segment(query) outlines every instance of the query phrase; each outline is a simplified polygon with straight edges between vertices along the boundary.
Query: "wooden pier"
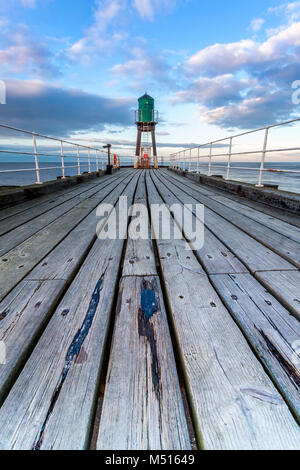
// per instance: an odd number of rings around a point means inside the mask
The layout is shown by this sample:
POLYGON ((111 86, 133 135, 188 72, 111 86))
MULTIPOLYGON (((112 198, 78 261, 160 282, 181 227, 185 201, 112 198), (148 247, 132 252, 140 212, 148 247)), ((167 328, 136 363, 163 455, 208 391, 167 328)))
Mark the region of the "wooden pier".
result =
MULTIPOLYGON (((300 449, 300 217, 193 182, 166 169, 144 170, 123 169, 111 176, 106 176, 0 210, 0 342, 5 345, 6 359, 0 366, 0 449, 190 450, 195 449, 300 449), (150 211, 150 204, 191 204, 192 217, 196 218, 195 204, 205 204, 204 247, 186 250, 186 240, 152 239, 150 227, 148 240, 121 239, 111 240, 97 237, 114 213, 108 213, 100 224, 95 210, 102 203, 118 206, 120 196, 127 196, 129 203, 144 204, 150 211)), ((175 215, 170 222, 184 232, 181 219, 175 215)))

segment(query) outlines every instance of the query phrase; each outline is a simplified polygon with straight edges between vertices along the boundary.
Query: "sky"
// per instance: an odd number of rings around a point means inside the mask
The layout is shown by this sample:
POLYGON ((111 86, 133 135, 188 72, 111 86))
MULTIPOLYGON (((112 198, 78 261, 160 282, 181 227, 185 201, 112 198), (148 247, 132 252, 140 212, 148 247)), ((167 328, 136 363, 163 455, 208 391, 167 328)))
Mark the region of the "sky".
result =
MULTIPOLYGON (((300 106, 292 102, 292 83, 300 79, 300 1, 287 2, 267 0, 107 0, 0 0, 0 79, 6 84, 6 105, 0 105, 0 123, 59 137, 97 142, 111 142, 121 155, 133 154, 136 131, 134 116, 138 98, 146 91, 154 98, 160 119, 157 134, 160 154, 167 155, 188 146, 198 144, 300 116, 300 106)), ((295 128, 287 128, 280 134, 282 142, 295 139, 295 128)))

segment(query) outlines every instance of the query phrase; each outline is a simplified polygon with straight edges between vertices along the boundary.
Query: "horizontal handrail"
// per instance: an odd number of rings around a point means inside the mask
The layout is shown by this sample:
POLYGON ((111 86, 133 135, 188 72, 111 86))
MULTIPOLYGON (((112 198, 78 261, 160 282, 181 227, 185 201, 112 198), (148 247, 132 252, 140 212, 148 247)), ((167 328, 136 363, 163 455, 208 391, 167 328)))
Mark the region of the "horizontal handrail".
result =
MULTIPOLYGON (((37 133, 37 132, 20 129, 15 127, 3 124, 0 124, 0 128, 10 129, 11 130, 29 135, 46 139, 58 142, 62 142, 73 146, 78 146, 82 148, 90 149, 93 147, 80 144, 78 144, 78 143, 74 141, 70 141, 59 138, 52 137, 37 133)), ((100 150, 100 149, 95 149, 94 147, 94 150, 100 150)), ((103 149, 101 149, 101 151, 103 151, 103 149)))
MULTIPOLYGON (((277 170, 273 170, 265 167, 265 162, 267 155, 276 153, 278 154, 284 152, 300 152, 300 146, 280 148, 268 148, 270 137, 269 133, 271 129, 300 122, 300 118, 296 118, 294 119, 259 128, 212 141, 193 147, 179 151, 170 155, 170 167, 179 167, 185 170, 187 160, 189 163, 188 171, 192 171, 191 164, 193 161, 197 161, 197 173, 199 173, 200 167, 200 160, 205 158, 208 159, 208 176, 212 176, 212 167, 217 165, 213 161, 214 158, 227 157, 227 163, 226 180, 230 179, 231 168, 255 171, 259 171, 258 182, 257 187, 263 187, 263 176, 265 172, 272 171, 276 172, 277 170), (248 135, 260 132, 264 130, 264 140, 263 147, 255 150, 233 151, 233 146, 235 142, 235 139, 248 135), (261 154, 260 168, 258 169, 232 166, 232 158, 238 156, 247 156, 256 155, 261 154), (214 145, 222 142, 228 142, 228 151, 224 153, 213 153, 214 145), (207 147, 209 149, 208 153, 204 155, 200 155, 200 150, 207 147), (198 150, 197 155, 193 155, 193 151, 198 150)), ((288 172, 289 173, 300 173, 300 171, 296 170, 280 169, 280 173, 288 172)))
POLYGON ((268 128, 269 129, 286 125, 300 121, 300 118, 295 118, 295 119, 282 122, 267 126, 248 131, 246 131, 242 133, 216 140, 207 142, 205 144, 201 144, 198 146, 193 147, 186 150, 192 150, 203 147, 208 145, 217 143, 222 142, 228 140, 232 138, 232 139, 240 137, 257 132, 263 131, 267 129, 268 128))
MULTIPOLYGON (((100 168, 104 171, 107 157, 107 163, 110 163, 108 156, 110 155, 109 151, 101 148, 85 145, 75 141, 71 141, 60 138, 45 135, 32 131, 21 129, 5 124, 0 124, 0 129, 8 129, 19 134, 24 134, 30 136, 33 140, 33 151, 21 150, 17 150, 10 148, 5 149, 0 149, 0 154, 4 154, 28 157, 34 157, 35 164, 34 168, 27 168, 0 170, 0 173, 10 173, 35 171, 36 175, 36 184, 42 184, 40 177, 41 171, 60 169, 62 174, 61 178, 66 179, 66 169, 73 168, 78 168, 78 175, 82 175, 82 164, 88 167, 88 173, 91 173, 92 165, 94 165, 97 172, 100 168), (37 138, 48 140, 59 144, 59 149, 53 149, 53 154, 49 149, 39 152, 37 138), (40 157, 60 158, 61 166, 52 166, 42 167, 40 164, 40 157), (65 159, 72 159, 77 161, 77 165, 69 165, 65 166, 65 159), (65 149, 65 146, 71 146, 72 149, 69 148, 65 149)), ((113 167, 120 168, 120 156, 115 153, 112 157, 113 167)))
MULTIPOLYGON (((28 168, 26 169, 15 169, 5 170, 1 170, 0 173, 8 173, 21 172, 25 171, 26 172, 35 171, 35 168, 28 168)), ((40 168, 41 171, 46 170, 61 169, 60 165, 59 167, 46 167, 40 168)), ((68 166, 64 168, 77 168, 77 165, 73 165, 75 166, 68 166)))

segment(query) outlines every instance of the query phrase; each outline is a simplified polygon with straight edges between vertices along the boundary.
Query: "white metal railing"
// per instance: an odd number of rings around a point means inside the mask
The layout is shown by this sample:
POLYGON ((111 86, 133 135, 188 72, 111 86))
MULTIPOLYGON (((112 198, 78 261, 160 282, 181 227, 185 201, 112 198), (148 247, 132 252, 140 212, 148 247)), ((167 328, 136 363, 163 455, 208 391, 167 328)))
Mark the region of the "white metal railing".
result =
MULTIPOLYGON (((135 123, 142 122, 144 122, 143 111, 144 110, 135 110, 134 113, 135 119, 135 123)), ((158 123, 159 119, 158 111, 154 110, 153 109, 151 113, 152 117, 152 122, 158 123)), ((148 119, 149 115, 149 111, 145 111, 145 118, 148 119)), ((146 122, 148 122, 147 120, 146 122)))
MULTIPOLYGON (((170 162, 169 166, 172 168, 180 168, 192 172, 192 162, 197 162, 196 167, 196 172, 200 174, 200 160, 204 158, 208 159, 208 176, 212 176, 212 171, 213 167, 221 167, 218 164, 214 165, 213 158, 226 158, 227 162, 226 175, 225 179, 229 181, 232 168, 233 170, 240 169, 248 171, 258 171, 258 178, 257 187, 264 187, 263 180, 264 172, 271 171, 283 173, 300 173, 300 171, 287 169, 273 170, 266 168, 266 156, 270 154, 282 155, 282 152, 300 152, 300 146, 293 147, 277 148, 268 148, 270 141, 270 129, 277 128, 284 126, 292 125, 300 121, 300 118, 297 118, 261 128, 249 131, 232 136, 206 143, 193 148, 185 149, 170 155, 170 162), (264 132, 263 147, 253 150, 240 151, 234 152, 234 146, 236 139, 252 134, 260 132, 264 132), (238 166, 233 166, 232 158, 238 156, 248 156, 261 154, 259 168, 244 167, 238 166), (220 148, 220 146, 224 147, 227 141, 228 151, 224 153, 214 153, 214 146, 220 148), (200 155, 201 149, 208 149, 208 153, 204 155, 200 155)), ((300 134, 298 129, 297 139, 300 141, 300 134)))
MULTIPOLYGON (((47 170, 52 170, 57 169, 61 171, 61 179, 67 179, 66 170, 72 168, 77 168, 77 174, 82 175, 82 166, 87 166, 89 174, 92 172, 92 165, 95 171, 104 170, 108 161, 108 152, 103 149, 84 145, 77 142, 46 136, 38 133, 20 129, 11 126, 0 124, 0 130, 12 131, 14 137, 15 135, 28 137, 32 137, 32 151, 22 151, 21 149, 30 144, 28 143, 17 143, 19 150, 1 147, 0 154, 27 157, 34 157, 34 168, 27 168, 0 170, 0 174, 4 173, 27 172, 35 172, 36 178, 36 184, 43 184, 41 180, 41 172, 47 170), (41 157, 59 158, 60 166, 50 166, 45 167, 41 166, 41 157), (49 149, 49 142, 53 143, 49 151, 39 151, 39 146, 37 140, 42 139, 44 144, 46 141, 49 149), (71 163, 77 163, 74 165, 65 165, 68 158, 71 163), (58 146, 58 150, 54 145, 56 142, 58 146)), ((120 167, 120 156, 111 154, 111 165, 114 167, 120 167)), ((8 139, 7 134, 3 139, 8 139)))

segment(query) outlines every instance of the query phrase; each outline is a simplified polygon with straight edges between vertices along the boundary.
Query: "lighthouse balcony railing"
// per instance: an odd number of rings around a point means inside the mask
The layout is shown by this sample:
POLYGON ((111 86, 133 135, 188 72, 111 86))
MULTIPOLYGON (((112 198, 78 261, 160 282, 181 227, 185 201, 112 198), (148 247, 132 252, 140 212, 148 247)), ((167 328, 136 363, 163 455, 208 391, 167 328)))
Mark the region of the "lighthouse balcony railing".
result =
POLYGON ((159 116, 158 111, 154 110, 152 112, 151 121, 149 121, 149 111, 143 113, 143 110, 135 110, 135 123, 151 122, 158 123, 159 119, 159 116))

